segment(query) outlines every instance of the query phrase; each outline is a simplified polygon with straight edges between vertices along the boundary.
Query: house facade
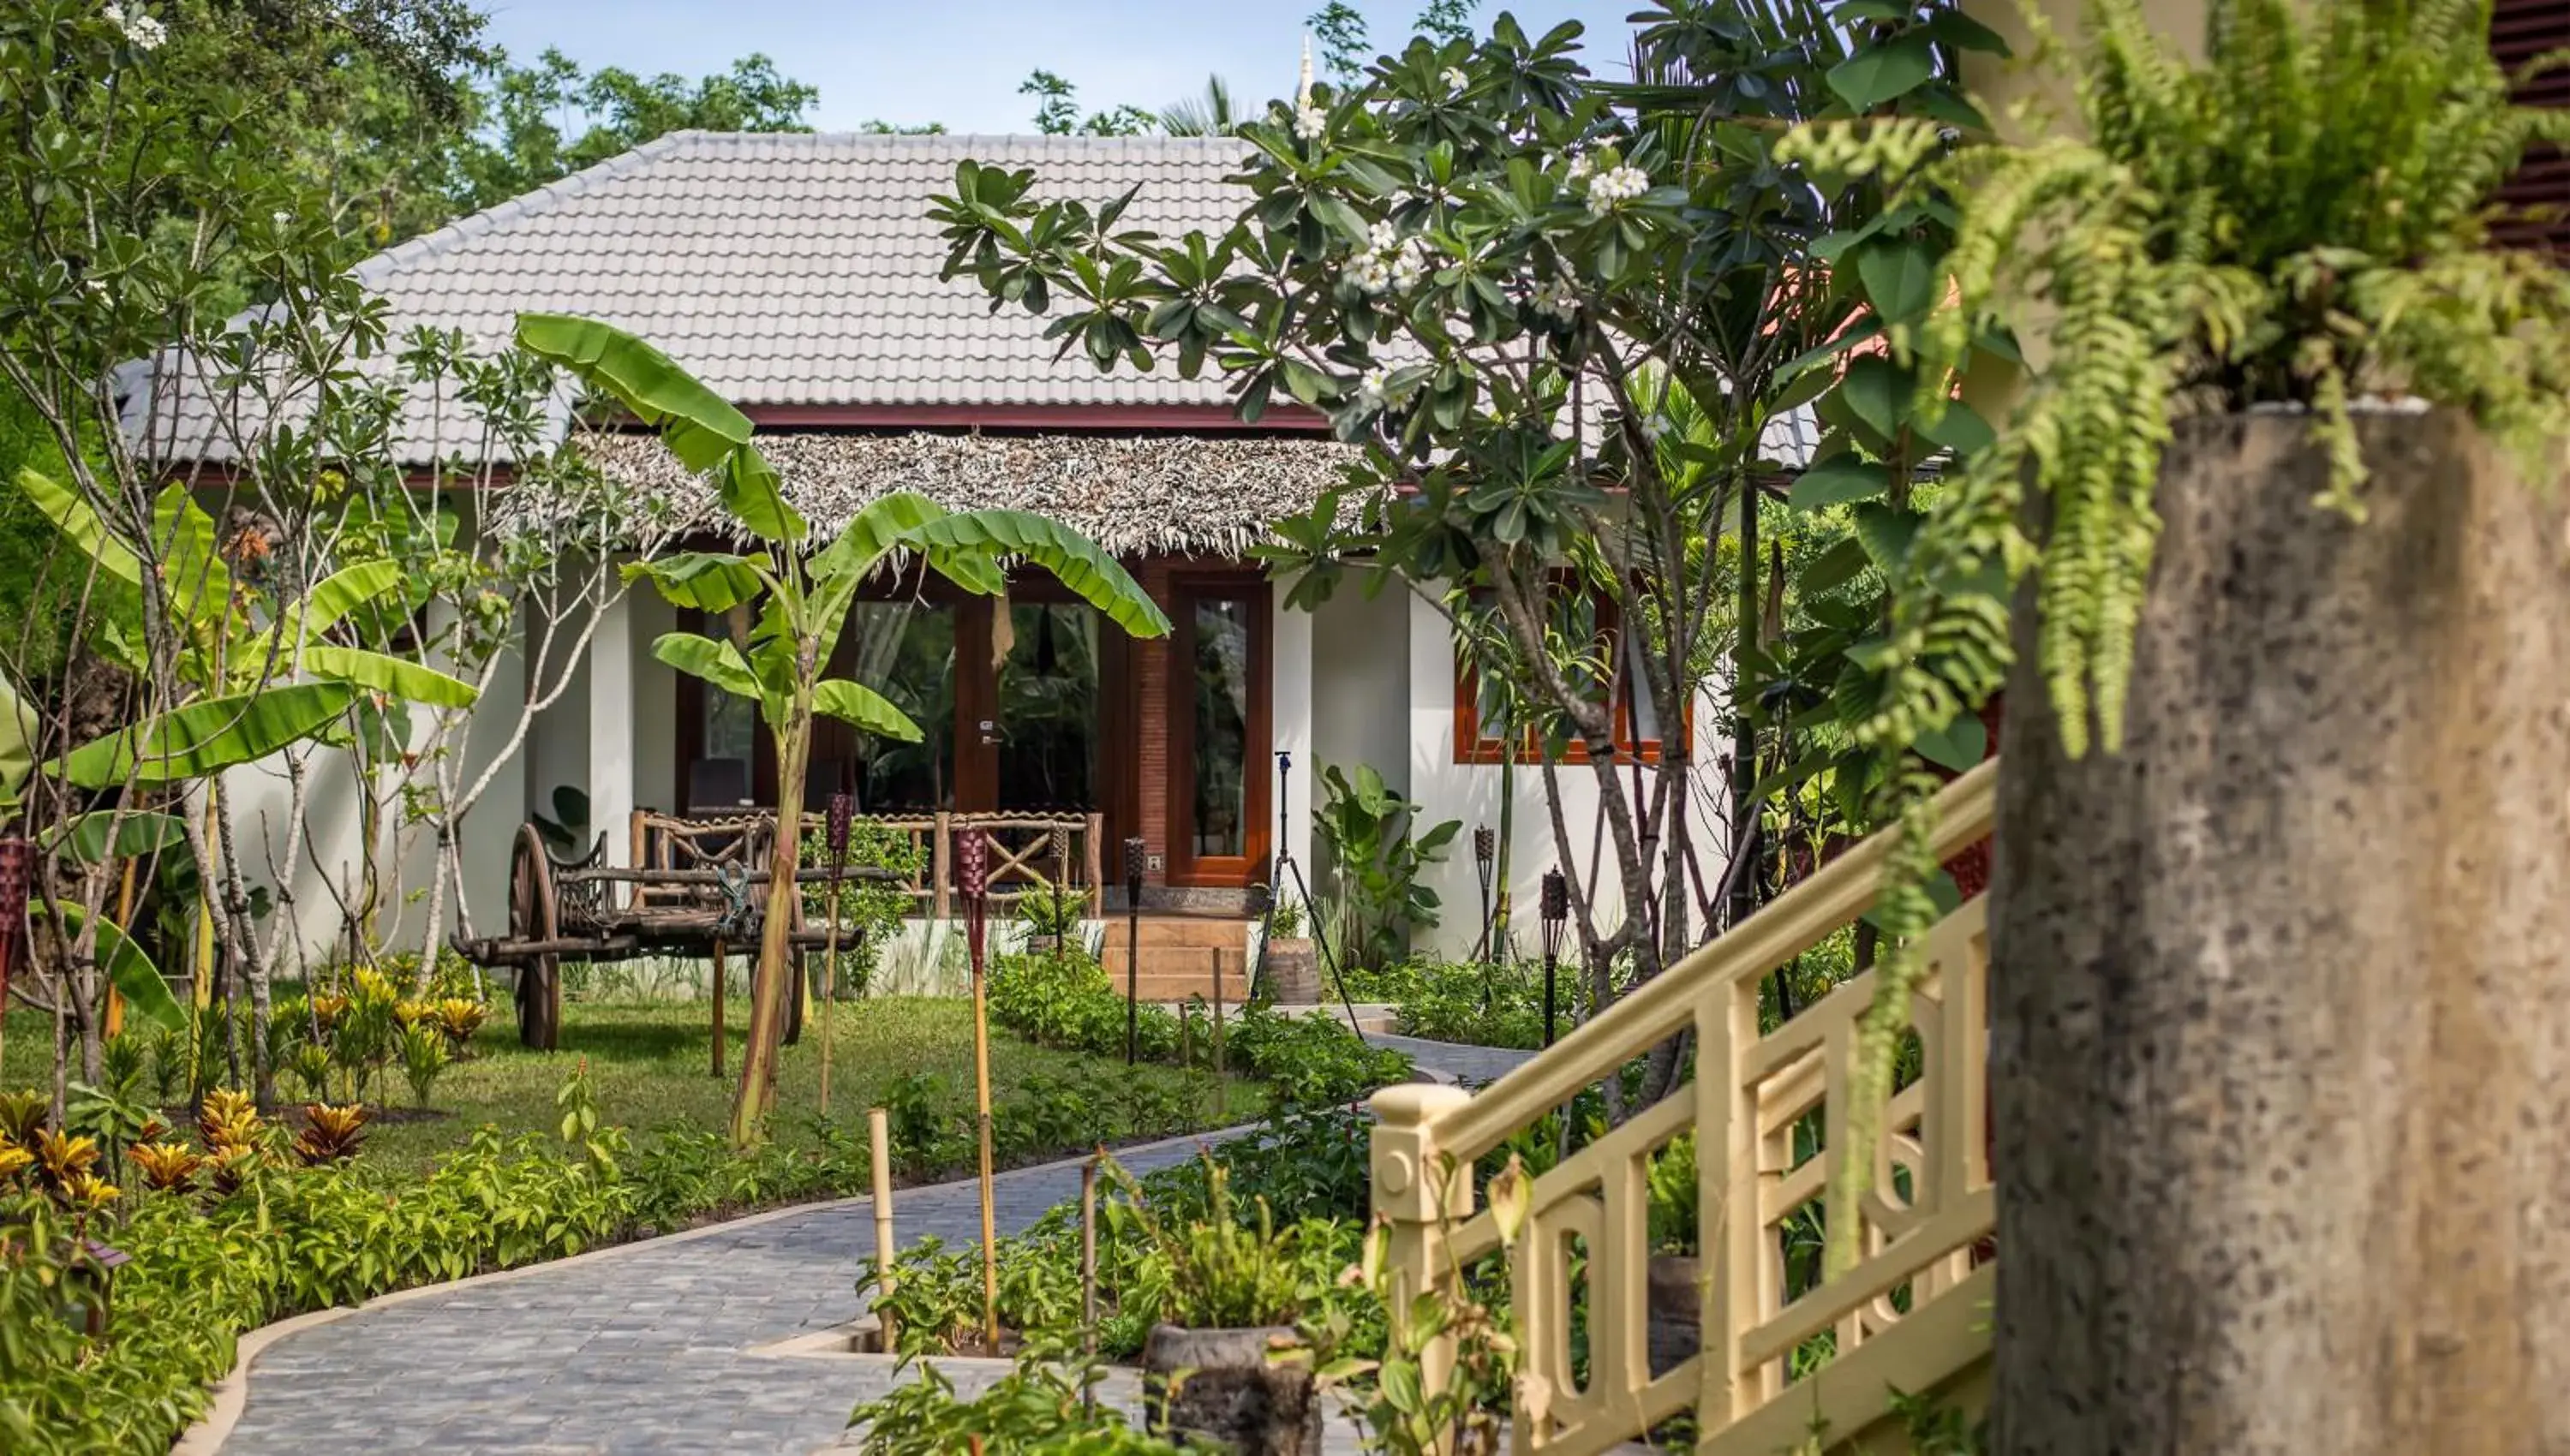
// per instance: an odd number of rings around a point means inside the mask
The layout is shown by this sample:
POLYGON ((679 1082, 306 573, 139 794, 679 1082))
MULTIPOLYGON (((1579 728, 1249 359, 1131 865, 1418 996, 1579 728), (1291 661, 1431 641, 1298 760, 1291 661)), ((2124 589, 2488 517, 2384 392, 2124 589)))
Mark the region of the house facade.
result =
MULTIPOLYGON (((1311 817, 1320 767, 1368 765, 1422 804, 1421 823, 1463 821, 1456 854, 1428 874, 1447 910, 1421 948, 1463 954, 1481 937, 1482 875, 1471 830, 1500 826, 1503 790, 1513 789, 1511 896, 1528 944, 1538 880, 1556 857, 1529 746, 1486 728, 1434 588, 1346 586, 1316 612, 1286 609, 1289 586, 1245 554, 1271 521, 1309 508, 1349 459, 1316 414, 1275 409, 1253 427, 1234 418, 1218 379, 1097 371, 1042 338, 1045 321, 991 308, 970 281, 940 282, 944 247, 926 213, 963 159, 1035 168, 1042 185, 1096 199, 1139 188, 1127 219, 1165 233, 1227 226, 1240 208, 1237 143, 1166 139, 687 134, 675 135, 374 257, 360 276, 389 301, 395 331, 424 322, 498 348, 522 309, 597 316, 651 341, 750 416, 789 496, 825 538, 868 500, 906 489, 957 509, 1006 505, 1063 521, 1118 555, 1171 619, 1169 638, 1132 640, 1040 572, 1020 572, 1005 599, 973 596, 920 576, 869 585, 830 666, 886 693, 925 729, 923 743, 868 742, 837 722, 819 727, 806 784, 783 785, 753 708, 656 660, 653 639, 676 628, 717 630, 638 587, 607 611, 584 659, 468 823, 464 887, 486 931, 505 913, 510 837, 565 786, 582 790, 611 863, 631 863, 639 837, 622 832, 637 811, 684 814, 822 801, 846 788, 866 814, 931 825, 977 816, 1042 816, 1075 827, 1085 872, 1120 885, 1124 842, 1142 843, 1145 908, 1247 917, 1280 850, 1314 875, 1311 817)), ((639 432, 595 439, 590 452, 614 480, 674 497, 704 497, 653 437, 639 432)), ((1664 731, 1626 713, 1632 773, 1682 753, 1710 768, 1722 748, 1717 704, 1664 731)), ((320 881, 369 851, 354 825, 317 825, 304 874, 320 881)), ((1589 773, 1562 771, 1573 841, 1598 842, 1589 773)), ((340 929, 329 896, 298 893, 307 941, 326 945, 340 929)), ((232 796, 249 822, 280 801, 275 777, 246 773, 232 796)), ((687 524, 680 546, 720 544, 724 524, 711 513, 687 524)), ((1613 902, 1611 854, 1581 864, 1613 902)), ((515 718, 506 683, 483 711, 515 718)), ((1790 431, 1770 443, 1788 457, 1805 447, 1790 431)), ((1689 811, 1719 817, 1718 796, 1689 811)))

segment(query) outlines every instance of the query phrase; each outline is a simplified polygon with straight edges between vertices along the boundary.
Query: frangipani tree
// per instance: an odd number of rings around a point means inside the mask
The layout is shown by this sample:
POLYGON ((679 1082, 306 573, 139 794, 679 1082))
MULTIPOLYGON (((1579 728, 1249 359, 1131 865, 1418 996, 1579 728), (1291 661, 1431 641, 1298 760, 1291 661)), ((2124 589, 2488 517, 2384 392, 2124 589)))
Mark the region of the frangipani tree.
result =
POLYGON ((854 681, 822 678, 860 584, 881 566, 913 553, 958 586, 985 595, 1005 592, 1007 562, 1018 558, 1044 567, 1132 636, 1162 636, 1170 623, 1129 574, 1092 542, 1051 521, 1011 510, 949 514, 920 496, 896 493, 867 505, 828 545, 815 547, 810 525, 784 497, 775 471, 752 444, 750 419, 648 343, 596 320, 533 313, 519 315, 517 337, 521 347, 564 368, 652 428, 684 467, 707 476, 726 510, 762 547, 756 553, 688 552, 627 566, 628 578, 646 578, 671 603, 716 614, 754 605, 757 618, 745 644, 692 632, 665 633, 652 644, 658 660, 757 704, 776 747, 780 803, 748 1033, 731 1132, 739 1146, 757 1141, 773 1102, 776 1059, 787 1016, 800 839, 790 821, 805 776, 813 718, 824 713, 879 736, 917 742, 922 729, 876 690, 854 681))

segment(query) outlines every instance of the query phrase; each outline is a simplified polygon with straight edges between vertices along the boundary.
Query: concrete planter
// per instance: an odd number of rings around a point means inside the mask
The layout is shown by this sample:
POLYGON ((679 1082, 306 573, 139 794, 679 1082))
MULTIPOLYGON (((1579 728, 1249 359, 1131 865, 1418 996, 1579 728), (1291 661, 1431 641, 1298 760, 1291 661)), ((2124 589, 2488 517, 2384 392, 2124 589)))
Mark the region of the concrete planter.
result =
POLYGON ((2478 1456, 2570 1450, 2570 1159, 2557 1156, 2570 1102, 2570 492, 2514 478, 2463 419, 2439 414, 2361 418, 2364 521, 2317 505, 2328 471, 2300 416, 2235 416, 2182 422, 2166 453, 2154 503, 2163 526, 2137 624, 2122 752, 2066 757, 2034 649, 2037 610, 2018 598, 1989 906, 1991 1068, 2001 1266, 1994 1312, 1994 1454, 2118 1451, 2478 1456))
POLYGON ((1284 1327, 1196 1330, 1161 1323, 1150 1330, 1142 1356, 1145 1413, 1152 1429, 1197 1434, 1222 1443, 1242 1456, 1320 1456, 1322 1431, 1321 1404, 1308 1367, 1274 1365, 1268 1356, 1278 1338, 1291 1339, 1294 1331, 1284 1327))
POLYGON ((1321 1001, 1322 990, 1314 941, 1307 937, 1278 937, 1267 943, 1267 983, 1275 1003, 1282 1005, 1311 1005, 1321 1001))

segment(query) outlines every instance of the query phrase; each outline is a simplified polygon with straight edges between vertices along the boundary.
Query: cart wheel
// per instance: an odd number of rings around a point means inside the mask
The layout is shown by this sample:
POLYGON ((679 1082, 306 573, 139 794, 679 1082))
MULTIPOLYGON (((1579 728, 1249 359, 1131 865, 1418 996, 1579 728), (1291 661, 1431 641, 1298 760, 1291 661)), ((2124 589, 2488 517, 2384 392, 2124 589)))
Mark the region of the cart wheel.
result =
MULTIPOLYGON (((550 860, 538 831, 531 825, 522 825, 513 848, 510 905, 510 938, 521 942, 553 940, 557 934, 558 917, 550 860)), ((560 1021, 559 956, 548 953, 517 962, 516 999, 522 1045, 549 1052, 558 1048, 560 1021)))

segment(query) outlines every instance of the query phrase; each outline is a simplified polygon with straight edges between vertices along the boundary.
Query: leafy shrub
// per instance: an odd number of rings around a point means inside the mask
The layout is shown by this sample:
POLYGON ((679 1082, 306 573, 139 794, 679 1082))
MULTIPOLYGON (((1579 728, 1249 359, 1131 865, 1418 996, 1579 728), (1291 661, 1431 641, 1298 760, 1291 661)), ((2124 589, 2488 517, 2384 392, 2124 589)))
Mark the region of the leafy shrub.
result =
MULTIPOLYGON (((1080 949, 1000 956, 993 967, 989 988, 990 1013, 996 1022, 1043 1046, 1106 1057, 1122 1057, 1126 1046, 1127 1004, 1099 963, 1080 949)), ((1162 1007, 1144 1004, 1134 1018, 1136 1055, 1156 1063, 1176 1061, 1182 1042, 1180 1019, 1162 1007)))
MULTIPOLYGON (((228 1371, 237 1332, 301 1310, 358 1302, 388 1290, 572 1254, 619 1236, 629 1224, 629 1194, 616 1180, 585 1163, 563 1160, 529 1138, 507 1144, 487 1129, 424 1180, 384 1178, 360 1162, 310 1169, 264 1166, 232 1193, 136 1192, 118 1203, 119 1224, 90 1219, 88 1237, 105 1240, 132 1259, 116 1277, 114 1318, 104 1338, 88 1339, 62 1321, 57 1296, 67 1266, 82 1256, 70 1223, 43 1197, 0 1186, 0 1449, 37 1456, 55 1453, 164 1450, 207 1405, 209 1383, 228 1371)), ((211 1122, 247 1136, 247 1126, 226 1108, 211 1122)))
POLYGON ((1380 1088, 1415 1076, 1414 1062, 1403 1052, 1371 1046, 1335 1017, 1282 1012, 1254 1004, 1243 1011, 1230 1033, 1229 1052, 1233 1062, 1272 1082, 1276 1102, 1282 1107, 1308 1107, 1353 1102, 1380 1088))
MULTIPOLYGON (((914 907, 914 897, 903 884, 869 879, 842 880, 835 906, 843 933, 836 976, 841 994, 862 996, 889 940, 914 907)), ((851 822, 848 867, 885 870, 905 880, 917 877, 925 864, 925 850, 906 833, 863 819, 851 822)), ((805 831, 800 863, 808 867, 828 868, 829 860, 823 828, 817 824, 805 831)), ((826 925, 831 907, 829 885, 817 884, 803 887, 806 917, 826 925)))
POLYGON ((850 1424, 868 1427, 860 1449, 864 1456, 947 1456, 967 1450, 1020 1453, 1026 1456, 1176 1456, 1184 1449, 1133 1428, 1110 1404, 1090 1399, 1100 1372, 1093 1369, 1073 1373, 1041 1358, 1028 1357, 974 1400, 959 1399, 951 1382, 932 1365, 917 1366, 915 1379, 851 1411, 850 1424))
POLYGON ((1422 807, 1390 788, 1377 770, 1360 764, 1352 779, 1336 765, 1324 768, 1320 784, 1322 800, 1312 819, 1346 915, 1345 953, 1383 963, 1405 954, 1413 931, 1438 925, 1439 896, 1419 881, 1422 870, 1443 860, 1463 823, 1452 819, 1414 836, 1414 819, 1422 807))
MULTIPOLYGON (((1406 1035, 1471 1045, 1532 1049, 1543 1044, 1543 969, 1539 961, 1499 963, 1422 961, 1400 966, 1392 985, 1397 1028, 1406 1035)), ((1586 1016, 1586 981, 1574 968, 1562 967, 1555 973, 1555 1034, 1565 1033, 1586 1016)))
POLYGON ((1200 1156, 1202 1199, 1178 1200, 1172 1217, 1164 1217, 1136 1181, 1111 1159, 1103 1160, 1103 1172, 1123 1195, 1133 1223, 1147 1243, 1149 1255, 1165 1263, 1170 1274, 1160 1313, 1169 1322, 1195 1329, 1256 1328, 1290 1323, 1298 1317, 1307 1296, 1317 1291, 1304 1278, 1297 1258, 1302 1229, 1290 1228, 1280 1235, 1271 1209, 1262 1198, 1243 1206, 1231 1196, 1228 1171, 1208 1154, 1200 1156))
POLYGON ((449 1065, 451 1055, 447 1038, 433 1019, 423 1018, 405 1027, 398 1041, 404 1075, 420 1108, 429 1107, 434 1086, 449 1065))

